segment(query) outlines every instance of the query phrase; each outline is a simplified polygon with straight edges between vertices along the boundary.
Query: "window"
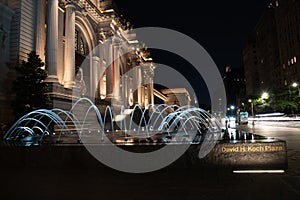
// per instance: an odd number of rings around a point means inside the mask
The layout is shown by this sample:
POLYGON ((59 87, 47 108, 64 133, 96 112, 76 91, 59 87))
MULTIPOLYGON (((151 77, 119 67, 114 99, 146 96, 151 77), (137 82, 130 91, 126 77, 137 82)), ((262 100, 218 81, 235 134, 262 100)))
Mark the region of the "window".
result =
POLYGON ((84 40, 82 36, 79 31, 75 30, 75 51, 83 55, 84 55, 88 54, 86 52, 86 48, 84 40))

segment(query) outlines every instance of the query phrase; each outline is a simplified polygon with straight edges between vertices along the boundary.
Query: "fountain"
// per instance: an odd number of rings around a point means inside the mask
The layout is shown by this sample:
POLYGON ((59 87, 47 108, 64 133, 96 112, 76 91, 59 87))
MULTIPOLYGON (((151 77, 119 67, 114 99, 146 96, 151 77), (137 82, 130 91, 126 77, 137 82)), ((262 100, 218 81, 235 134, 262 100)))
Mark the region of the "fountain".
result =
POLYGON ((149 105, 148 110, 136 105, 129 109, 122 108, 117 113, 113 107, 108 106, 104 109, 99 109, 89 98, 82 98, 75 102, 69 111, 58 109, 47 110, 43 109, 33 111, 20 118, 5 134, 4 141, 10 146, 38 146, 42 149, 49 146, 65 147, 76 146, 85 148, 98 160, 110 167, 128 172, 143 172, 156 170, 175 161, 189 149, 187 154, 189 159, 194 161, 201 157, 200 163, 207 163, 213 166, 230 167, 234 169, 285 169, 287 165, 286 154, 286 142, 270 138, 266 138, 256 134, 235 130, 223 131, 219 120, 209 113, 199 108, 185 106, 181 107, 163 104, 157 105, 149 105), (158 158, 161 165, 157 166, 155 162, 158 158), (131 166, 125 160, 134 161, 131 166))
POLYGON ((193 107, 161 104, 159 105, 150 105, 148 109, 144 109, 140 106, 136 105, 131 109, 121 109, 119 113, 114 113, 112 108, 109 106, 101 113, 97 106, 88 98, 81 98, 73 104, 72 110, 66 111, 59 109, 54 109, 50 110, 42 109, 30 112, 19 119, 7 132, 4 137, 5 141, 21 146, 39 145, 53 143, 66 144, 79 143, 84 139, 89 143, 94 143, 99 141, 94 138, 101 138, 101 143, 107 143, 108 141, 119 144, 134 143, 175 143, 182 142, 199 143, 204 140, 205 136, 211 134, 217 134, 222 138, 221 124, 214 116, 202 109, 193 107))

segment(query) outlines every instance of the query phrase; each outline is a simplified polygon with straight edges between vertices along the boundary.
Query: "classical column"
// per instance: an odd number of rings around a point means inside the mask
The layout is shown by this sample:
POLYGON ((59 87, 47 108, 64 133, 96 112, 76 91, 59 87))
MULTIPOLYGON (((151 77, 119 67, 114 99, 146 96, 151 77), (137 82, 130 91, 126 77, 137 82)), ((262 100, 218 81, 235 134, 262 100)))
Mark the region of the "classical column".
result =
POLYGON ((150 95, 149 93, 150 99, 149 105, 150 104, 152 104, 153 106, 154 102, 154 90, 153 77, 151 77, 150 80, 150 85, 149 83, 150 91, 150 95))
POLYGON ((119 55, 120 51, 119 50, 119 44, 115 44, 114 47, 114 56, 113 67, 113 78, 114 82, 113 87, 114 85, 113 90, 114 98, 120 99, 120 62, 119 55))
POLYGON ((67 1, 65 8, 66 9, 65 22, 65 58, 64 79, 64 87, 67 88, 73 88, 75 85, 75 7, 76 9, 75 2, 77 1, 67 1))
POLYGON ((107 98, 111 98, 113 97, 114 79, 114 67, 115 63, 113 62, 114 58, 114 46, 111 39, 110 40, 109 38, 107 43, 106 41, 105 50, 107 53, 107 62, 108 66, 106 70, 106 93, 107 98))
MULTIPOLYGON (((106 62, 104 62, 103 58, 103 54, 104 53, 100 54, 100 63, 98 72, 98 76, 100 80, 99 81, 99 90, 100 94, 99 94, 101 99, 104 99, 106 96, 106 79, 107 81, 106 74, 106 65, 105 67, 106 62)), ((102 51, 103 52, 104 52, 103 48, 102 51)))
POLYGON ((124 106, 126 107, 128 106, 129 90, 128 86, 129 84, 129 79, 128 75, 123 75, 122 78, 123 79, 122 82, 122 94, 124 95, 122 95, 124 106))
POLYGON ((151 104, 150 89, 150 79, 151 77, 150 68, 148 64, 143 64, 142 67, 142 79, 143 77, 142 86, 142 101, 144 105, 145 108, 148 108, 149 104, 151 104))
POLYGON ((135 68, 137 68, 137 83, 136 81, 138 100, 138 104, 142 106, 142 88, 143 90, 141 82, 142 80, 142 74, 141 67, 139 66, 135 68))
POLYGON ((92 98, 97 97, 100 95, 96 95, 96 92, 99 80, 98 71, 100 58, 97 56, 93 56, 92 59, 92 63, 91 84, 90 91, 91 89, 90 93, 92 98))
POLYGON ((140 82, 141 86, 140 84, 141 96, 141 105, 142 107, 146 107, 146 97, 145 99, 146 94, 146 90, 145 86, 146 80, 146 73, 143 67, 141 67, 141 78, 140 82))
POLYGON ((46 45, 46 64, 48 72, 48 78, 45 80, 48 82, 58 82, 57 75, 57 59, 58 39, 58 0, 48 0, 47 20, 47 24, 46 45))
POLYGON ((154 102, 154 82, 153 84, 154 74, 155 66, 151 63, 148 68, 148 74, 147 72, 148 78, 148 98, 149 104, 152 104, 153 106, 154 102))
POLYGON ((45 29, 45 21, 46 17, 45 8, 46 4, 45 0, 38 0, 37 3, 37 10, 36 29, 36 51, 38 55, 39 55, 43 62, 45 62, 45 36, 46 38, 45 29))
POLYGON ((129 78, 128 96, 128 102, 130 106, 134 105, 135 101, 135 98, 133 94, 134 90, 133 92, 133 78, 131 75, 129 78))
POLYGON ((58 80, 61 85, 63 85, 64 79, 64 51, 65 45, 64 41, 65 37, 64 35, 65 31, 65 10, 63 9, 59 9, 58 12, 58 51, 57 66, 58 64, 57 70, 57 74, 58 80))

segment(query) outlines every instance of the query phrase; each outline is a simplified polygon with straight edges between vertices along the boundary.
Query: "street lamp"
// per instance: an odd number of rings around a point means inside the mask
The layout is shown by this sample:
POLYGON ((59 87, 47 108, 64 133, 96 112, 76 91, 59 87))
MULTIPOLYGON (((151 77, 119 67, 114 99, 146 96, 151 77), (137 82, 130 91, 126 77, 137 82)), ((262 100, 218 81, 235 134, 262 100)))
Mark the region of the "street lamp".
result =
POLYGON ((267 92, 263 92, 262 96, 260 97, 263 99, 268 99, 269 98, 269 94, 267 92))
POLYGON ((235 106, 232 105, 230 106, 231 114, 233 117, 234 113, 235 106))
POLYGON ((294 82, 292 85, 292 87, 293 87, 298 89, 298 93, 300 97, 300 89, 298 83, 294 82))
POLYGON ((253 126, 254 124, 254 105, 252 99, 249 99, 248 102, 251 103, 251 109, 252 121, 253 126))

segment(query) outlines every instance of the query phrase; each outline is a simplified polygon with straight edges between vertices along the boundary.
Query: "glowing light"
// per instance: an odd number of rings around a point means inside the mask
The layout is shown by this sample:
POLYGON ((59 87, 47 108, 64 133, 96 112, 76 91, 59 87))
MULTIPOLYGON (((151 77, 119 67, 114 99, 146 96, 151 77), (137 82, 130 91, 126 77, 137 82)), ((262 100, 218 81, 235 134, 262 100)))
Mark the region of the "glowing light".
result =
POLYGON ((255 116, 262 117, 271 117, 274 116, 272 117, 278 116, 282 116, 285 114, 283 113, 275 112, 277 113, 270 113, 262 114, 258 114, 255 116))
POLYGON ((153 61, 153 59, 151 58, 144 58, 145 61, 153 61))
POLYGON ((128 43, 131 44, 136 44, 140 42, 137 40, 129 40, 128 43))
POLYGON ((269 94, 266 92, 263 93, 261 98, 264 99, 268 99, 269 98, 269 94))
POLYGON ((234 170, 233 173, 237 173, 241 174, 246 173, 283 173, 286 171, 282 170, 234 170))
POLYGON ((294 88, 298 87, 298 84, 297 83, 293 83, 292 86, 292 87, 296 87, 294 88))

